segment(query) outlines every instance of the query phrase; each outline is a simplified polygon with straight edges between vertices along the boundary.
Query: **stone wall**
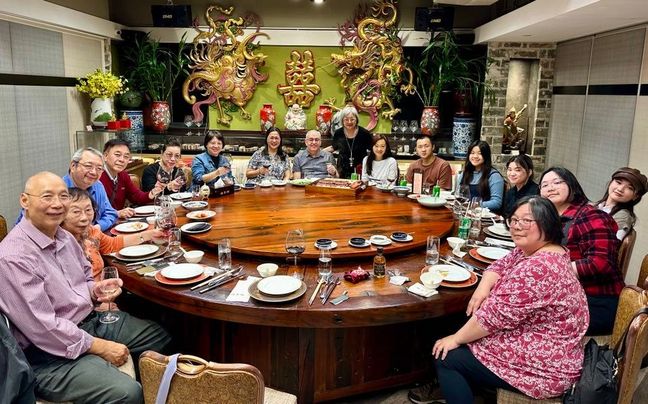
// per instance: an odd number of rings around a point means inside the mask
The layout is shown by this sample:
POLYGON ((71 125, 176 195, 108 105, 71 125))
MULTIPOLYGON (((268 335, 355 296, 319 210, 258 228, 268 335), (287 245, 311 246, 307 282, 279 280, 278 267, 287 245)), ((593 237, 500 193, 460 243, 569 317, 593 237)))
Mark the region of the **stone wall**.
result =
POLYGON ((533 129, 528 135, 527 153, 531 156, 534 161, 536 175, 544 170, 550 119, 556 43, 549 43, 490 42, 488 46, 488 56, 492 62, 487 73, 487 78, 491 83, 493 91, 493 99, 484 99, 484 108, 482 116, 482 124, 481 139, 487 141, 491 146, 494 165, 504 174, 506 162, 511 155, 502 155, 503 121, 510 106, 506 104, 509 69, 510 59, 527 59, 538 60, 539 71, 536 91, 537 103, 534 116, 529 118, 534 120, 534 125, 529 125, 533 129))

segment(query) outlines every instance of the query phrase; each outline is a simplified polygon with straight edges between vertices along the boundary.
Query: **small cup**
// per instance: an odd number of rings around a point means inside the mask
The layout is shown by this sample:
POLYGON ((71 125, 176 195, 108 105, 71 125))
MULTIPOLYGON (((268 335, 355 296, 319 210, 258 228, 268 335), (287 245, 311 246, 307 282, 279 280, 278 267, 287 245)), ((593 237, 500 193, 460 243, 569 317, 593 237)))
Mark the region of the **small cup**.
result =
POLYGON ((264 263, 257 266, 257 270, 261 277, 265 278, 267 277, 274 276, 276 273, 278 269, 278 265, 273 263, 264 263))
POLYGON ((199 250, 190 250, 192 251, 187 251, 183 256, 186 262, 191 263, 199 263, 202 259, 204 255, 204 252, 199 250))
POLYGON ((460 248, 461 247, 465 244, 466 240, 463 239, 458 237, 449 237, 448 236, 447 241, 449 245, 453 250, 458 247, 460 248))
POLYGON ((423 285, 428 289, 433 290, 437 289, 443 280, 443 278, 438 272, 432 271, 424 271, 420 276, 420 280, 423 285))

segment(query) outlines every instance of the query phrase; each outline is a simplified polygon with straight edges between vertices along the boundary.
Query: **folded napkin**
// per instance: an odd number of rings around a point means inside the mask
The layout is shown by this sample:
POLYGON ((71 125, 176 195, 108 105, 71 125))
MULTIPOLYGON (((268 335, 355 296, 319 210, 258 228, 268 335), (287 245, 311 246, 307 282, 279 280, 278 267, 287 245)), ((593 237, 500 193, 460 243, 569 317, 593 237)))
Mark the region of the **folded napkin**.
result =
POLYGON ((225 184, 222 179, 223 178, 219 178, 214 184, 213 187, 216 188, 220 188, 225 186, 225 184))
POLYGON ((423 297, 427 298, 435 295, 438 294, 438 291, 429 289, 420 283, 415 283, 415 284, 409 287, 408 290, 409 292, 417 295, 423 297))
POLYGON ((515 246, 514 242, 487 237, 483 240, 487 243, 493 245, 497 245, 515 248, 515 246))
POLYGON ((250 285, 257 281, 261 279, 253 276, 248 276, 246 280, 239 280, 236 285, 227 297, 225 301, 236 302, 248 302, 250 298, 248 291, 250 285))
POLYGON ((466 255, 466 252, 461 251, 461 247, 464 245, 457 245, 452 251, 453 254, 458 257, 461 258, 466 255))
POLYGON ((389 280, 390 283, 398 286, 402 285, 405 283, 410 281, 410 279, 408 277, 400 275, 394 275, 396 276, 391 276, 389 280))

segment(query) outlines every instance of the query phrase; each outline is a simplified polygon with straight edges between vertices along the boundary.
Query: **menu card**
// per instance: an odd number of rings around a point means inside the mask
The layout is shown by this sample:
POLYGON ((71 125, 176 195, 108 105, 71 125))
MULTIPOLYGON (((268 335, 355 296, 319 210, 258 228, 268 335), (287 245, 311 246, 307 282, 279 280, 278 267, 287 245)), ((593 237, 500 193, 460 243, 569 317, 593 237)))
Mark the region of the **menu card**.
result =
POLYGON ((248 302, 250 298, 248 291, 250 285, 261 279, 253 276, 248 276, 246 280, 239 280, 236 285, 227 297, 225 301, 236 302, 248 302))

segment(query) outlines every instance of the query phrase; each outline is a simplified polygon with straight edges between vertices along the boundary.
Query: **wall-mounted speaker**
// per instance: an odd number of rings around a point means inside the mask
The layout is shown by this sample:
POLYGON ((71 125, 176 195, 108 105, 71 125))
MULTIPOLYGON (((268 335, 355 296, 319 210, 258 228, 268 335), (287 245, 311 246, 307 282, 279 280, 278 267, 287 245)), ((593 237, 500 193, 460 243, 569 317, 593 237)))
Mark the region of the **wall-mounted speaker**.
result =
POLYGON ((416 7, 415 14, 414 29, 417 31, 438 31, 443 30, 448 31, 452 30, 454 17, 454 7, 416 7))
POLYGON ((154 27, 190 27, 192 23, 191 5, 151 5, 151 10, 154 27))

